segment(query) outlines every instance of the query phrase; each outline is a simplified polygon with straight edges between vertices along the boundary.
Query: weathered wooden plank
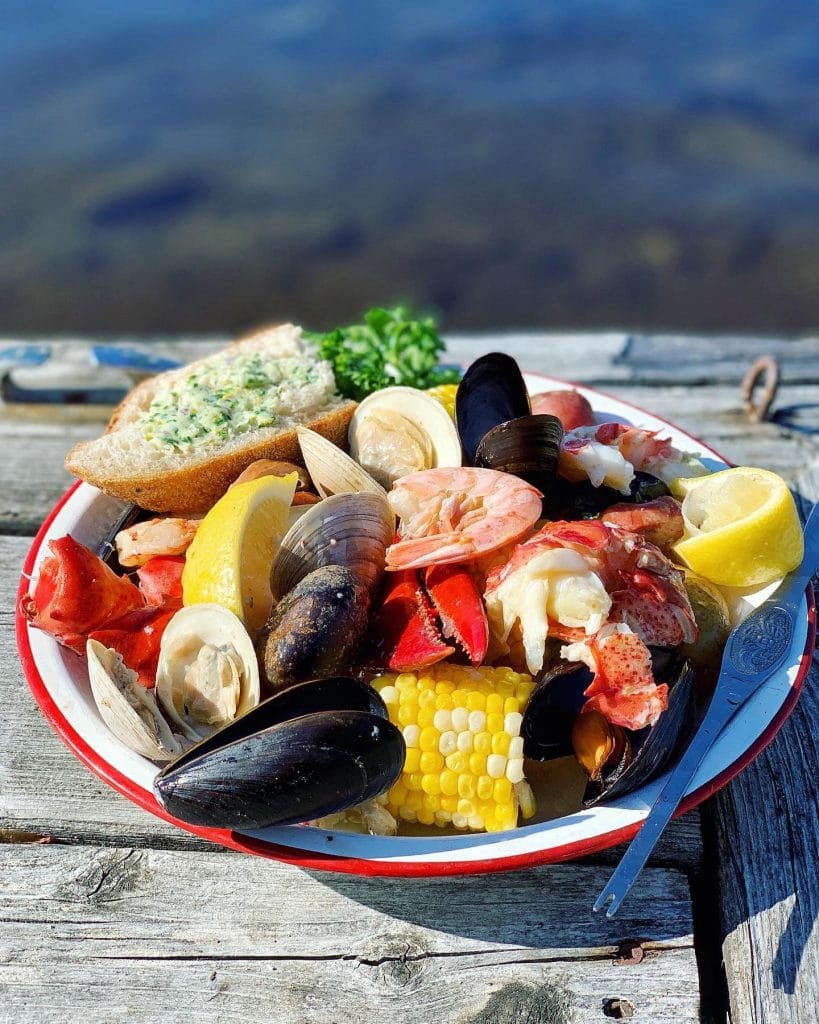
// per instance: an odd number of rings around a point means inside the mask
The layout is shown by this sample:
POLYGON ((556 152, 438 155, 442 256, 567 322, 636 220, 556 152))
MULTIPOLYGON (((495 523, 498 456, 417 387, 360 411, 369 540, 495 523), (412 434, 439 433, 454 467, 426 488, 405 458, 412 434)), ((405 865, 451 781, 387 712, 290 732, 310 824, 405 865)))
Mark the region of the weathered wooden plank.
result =
POLYGON ((679 872, 653 869, 642 874, 631 912, 613 922, 591 914, 589 903, 601 871, 584 865, 558 866, 505 876, 487 887, 487 880, 453 879, 394 883, 308 873, 239 855, 30 846, 0 849, 0 981, 8 1020, 47 1022, 78 1015, 88 1022, 146 1018, 296 1022, 369 1021, 526 1021, 536 1024, 601 1021, 607 1000, 629 1000, 637 1017, 657 1024, 700 1020, 688 885, 679 872), (642 941, 636 956, 626 952, 637 937, 642 941))
MULTIPOLYGON (((819 801, 815 773, 819 758, 819 662, 816 658, 797 707, 772 744, 737 778, 710 801, 703 810, 708 845, 714 845, 724 956, 732 1024, 796 1024, 815 1019, 819 1002, 819 885, 816 878, 819 859, 819 801)), ((798 482, 807 509, 808 499, 819 500, 819 461, 802 474, 798 482)))
MULTIPOLYGON (((170 848, 212 849, 211 845, 169 825, 116 794, 71 755, 47 725, 28 691, 17 656, 13 632, 13 609, 20 567, 28 541, 18 538, 0 537, 0 701, 5 710, 4 730, 0 730, 0 827, 28 830, 53 837, 61 841, 170 848)), ((700 863, 701 849, 698 812, 694 812, 673 823, 651 863, 696 869, 700 863)), ((609 864, 616 860, 617 851, 607 851, 598 861, 609 864)))

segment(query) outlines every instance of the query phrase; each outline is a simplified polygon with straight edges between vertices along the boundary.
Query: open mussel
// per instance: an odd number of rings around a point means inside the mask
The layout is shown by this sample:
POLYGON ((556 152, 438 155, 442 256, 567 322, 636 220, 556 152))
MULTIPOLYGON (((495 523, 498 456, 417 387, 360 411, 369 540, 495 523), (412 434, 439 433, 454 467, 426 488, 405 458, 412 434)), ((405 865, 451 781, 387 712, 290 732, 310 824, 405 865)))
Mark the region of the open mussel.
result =
POLYGON ((160 803, 170 814, 186 822, 207 827, 253 829, 299 823, 342 811, 383 794, 399 778, 407 751, 400 730, 389 722, 386 707, 372 688, 353 678, 331 677, 302 683, 263 701, 255 709, 192 748, 163 769, 155 780, 154 791, 160 803))
POLYGON ((304 680, 347 671, 367 629, 370 603, 370 592, 357 575, 346 566, 324 565, 305 576, 277 605, 257 640, 257 651, 269 684, 275 691, 304 680))
POLYGON ((549 415, 526 415, 499 424, 488 431, 483 437, 477 447, 474 461, 477 466, 510 473, 523 479, 546 494, 553 489, 557 472, 560 444, 563 434, 562 425, 556 417, 549 415))
POLYGON ((610 724, 597 710, 584 711, 585 693, 592 676, 584 666, 562 665, 541 680, 531 697, 525 713, 521 731, 524 741, 524 756, 538 760, 549 760, 573 753, 589 777, 582 802, 585 807, 617 799, 653 779, 668 767, 693 732, 697 716, 694 688, 695 673, 688 659, 676 659, 672 665, 658 656, 655 673, 669 684, 668 707, 653 726, 637 731, 610 724))
POLYGON ((350 569, 370 592, 374 592, 384 570, 385 553, 394 536, 394 517, 384 493, 362 492, 334 495, 309 508, 288 531, 281 543, 271 568, 270 585, 274 601, 280 600, 307 575, 316 569, 328 565, 339 565, 350 569))
POLYGON ((490 353, 475 360, 467 370, 458 388, 456 399, 456 423, 464 454, 464 465, 474 465, 478 447, 485 435, 493 428, 500 424, 531 414, 527 389, 517 362, 511 357, 502 353, 490 353))

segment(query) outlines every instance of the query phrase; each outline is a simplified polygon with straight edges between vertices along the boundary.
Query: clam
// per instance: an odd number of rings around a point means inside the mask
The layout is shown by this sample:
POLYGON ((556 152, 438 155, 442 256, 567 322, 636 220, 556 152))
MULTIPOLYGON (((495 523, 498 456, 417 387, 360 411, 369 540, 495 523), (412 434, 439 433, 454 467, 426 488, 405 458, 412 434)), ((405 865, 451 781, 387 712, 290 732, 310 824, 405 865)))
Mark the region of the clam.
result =
POLYGON ((352 678, 332 677, 303 683, 270 697, 244 716, 194 747, 161 771, 154 783, 155 796, 167 811, 184 822, 211 827, 252 829, 297 823, 335 814, 381 795, 399 778, 407 751, 400 730, 390 723, 383 702, 369 686, 352 678))
POLYGON ((371 594, 357 575, 346 566, 324 565, 307 574, 279 603, 258 638, 259 659, 263 664, 266 678, 275 691, 305 680, 346 671, 352 663, 354 655, 362 642, 367 628, 371 594))
POLYGON ((512 357, 502 353, 490 353, 474 361, 466 372, 458 388, 456 399, 456 421, 466 465, 474 464, 478 446, 488 431, 502 423, 531 414, 527 389, 518 365, 512 357))
POLYGON ((526 480, 546 495, 554 489, 563 430, 560 420, 550 414, 522 416, 499 424, 488 431, 480 441, 475 454, 475 465, 510 473, 526 480))
POLYGON ((325 565, 342 565, 354 572, 367 589, 372 592, 378 584, 384 569, 386 549, 394 537, 394 516, 383 491, 379 493, 363 492, 352 494, 337 494, 311 506, 296 521, 283 538, 271 568, 270 585, 274 601, 280 600, 310 572, 325 565))
POLYGON ((162 636, 156 679, 156 694, 164 713, 183 736, 194 741, 207 737, 235 718, 244 714, 260 702, 259 670, 252 641, 238 618, 226 608, 215 604, 196 604, 182 608, 171 618, 162 636))
POLYGON ((692 733, 696 720, 693 667, 687 659, 670 658, 666 651, 659 651, 655 660, 655 674, 669 685, 668 706, 655 725, 635 732, 612 724, 596 711, 584 711, 585 691, 593 678, 585 666, 562 665, 541 680, 531 697, 525 712, 521 732, 524 739, 524 756, 538 760, 549 760, 574 753, 588 777, 582 805, 588 806, 613 800, 630 792, 654 778, 666 768, 692 733))
POLYGON ((387 489, 400 477, 427 469, 461 465, 461 445, 455 425, 444 407, 424 391, 406 386, 392 386, 371 394, 360 403, 350 422, 348 434, 351 455, 369 474, 387 489))
POLYGON ((296 430, 304 461, 317 492, 324 498, 337 494, 345 493, 370 492, 386 496, 386 491, 358 463, 329 440, 308 428, 299 426, 296 430))
POLYGON ((169 761, 184 750, 179 738, 175 736, 157 704, 154 693, 137 683, 138 674, 125 666, 121 655, 93 639, 88 639, 86 649, 91 690, 101 717, 113 734, 130 749, 155 761, 169 761))

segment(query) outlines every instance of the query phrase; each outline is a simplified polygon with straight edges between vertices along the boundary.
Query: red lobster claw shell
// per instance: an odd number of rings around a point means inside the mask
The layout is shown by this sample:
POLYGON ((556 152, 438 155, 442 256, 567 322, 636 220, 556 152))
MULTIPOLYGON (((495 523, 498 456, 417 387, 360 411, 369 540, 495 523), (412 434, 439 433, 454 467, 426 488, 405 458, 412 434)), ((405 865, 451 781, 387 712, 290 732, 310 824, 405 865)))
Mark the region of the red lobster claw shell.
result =
POLYGON ((432 665, 454 653, 454 648, 446 645, 435 622, 435 611, 423 589, 416 570, 403 570, 387 574, 381 602, 372 622, 372 634, 376 639, 376 657, 394 672, 412 671, 432 665))
POLYGON ((425 573, 425 587, 441 619, 444 635, 457 641, 464 649, 473 665, 482 664, 487 652, 489 635, 487 618, 480 592, 471 574, 460 564, 445 564, 428 567, 425 573))

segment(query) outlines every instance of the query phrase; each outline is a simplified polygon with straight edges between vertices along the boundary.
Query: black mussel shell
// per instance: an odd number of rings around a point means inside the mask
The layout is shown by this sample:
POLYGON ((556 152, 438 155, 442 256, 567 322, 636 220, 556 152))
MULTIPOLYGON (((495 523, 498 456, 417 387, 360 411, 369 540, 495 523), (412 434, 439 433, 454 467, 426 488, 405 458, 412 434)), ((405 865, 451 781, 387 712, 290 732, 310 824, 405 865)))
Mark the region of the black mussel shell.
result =
POLYGON ((541 414, 523 416, 499 424, 488 431, 479 443, 474 460, 476 466, 493 469, 516 475, 546 493, 552 488, 556 477, 560 445, 564 431, 560 420, 553 416, 541 414))
POLYGON ((527 389, 517 362, 511 357, 502 353, 491 353, 476 360, 467 370, 458 388, 456 398, 456 422, 464 454, 464 465, 473 465, 479 444, 488 431, 500 424, 531 413, 527 389))
POLYGON ((188 761, 171 771, 164 771, 154 784, 155 793, 166 810, 179 819, 200 826, 236 829, 253 829, 298 823, 347 809, 382 794, 397 780, 402 770, 406 750, 401 732, 386 719, 362 711, 325 711, 300 717, 258 732, 188 761))
POLYGON ((673 677, 666 680, 669 685, 668 707, 654 726, 635 732, 629 732, 630 756, 607 771, 599 782, 588 781, 582 804, 586 807, 614 800, 631 792, 654 778, 669 766, 683 746, 690 738, 697 724, 697 715, 694 688, 695 672, 687 658, 677 664, 673 677))
POLYGON ((586 699, 584 692, 594 679, 586 665, 562 662, 539 681, 531 695, 524 712, 521 733, 524 743, 524 757, 544 761, 574 754, 571 739, 573 723, 586 699))
POLYGON ((223 828, 258 828, 301 821, 340 811, 384 792, 399 777, 406 749, 400 732, 388 720, 384 702, 371 687, 353 678, 335 677, 302 683, 269 698, 247 714, 184 753, 160 772, 153 785, 158 800, 172 815, 192 824, 223 828))
POLYGON ((620 496, 619 501, 629 501, 641 504, 646 503, 667 495, 671 493, 667 485, 660 479, 648 473, 641 471, 636 471, 633 479, 630 484, 630 493, 628 497, 620 496))
POLYGON ((352 571, 343 566, 325 565, 308 574, 277 605, 257 640, 257 648, 266 678, 275 691, 308 679, 343 673, 349 668, 366 632, 370 602, 369 593, 352 571))

